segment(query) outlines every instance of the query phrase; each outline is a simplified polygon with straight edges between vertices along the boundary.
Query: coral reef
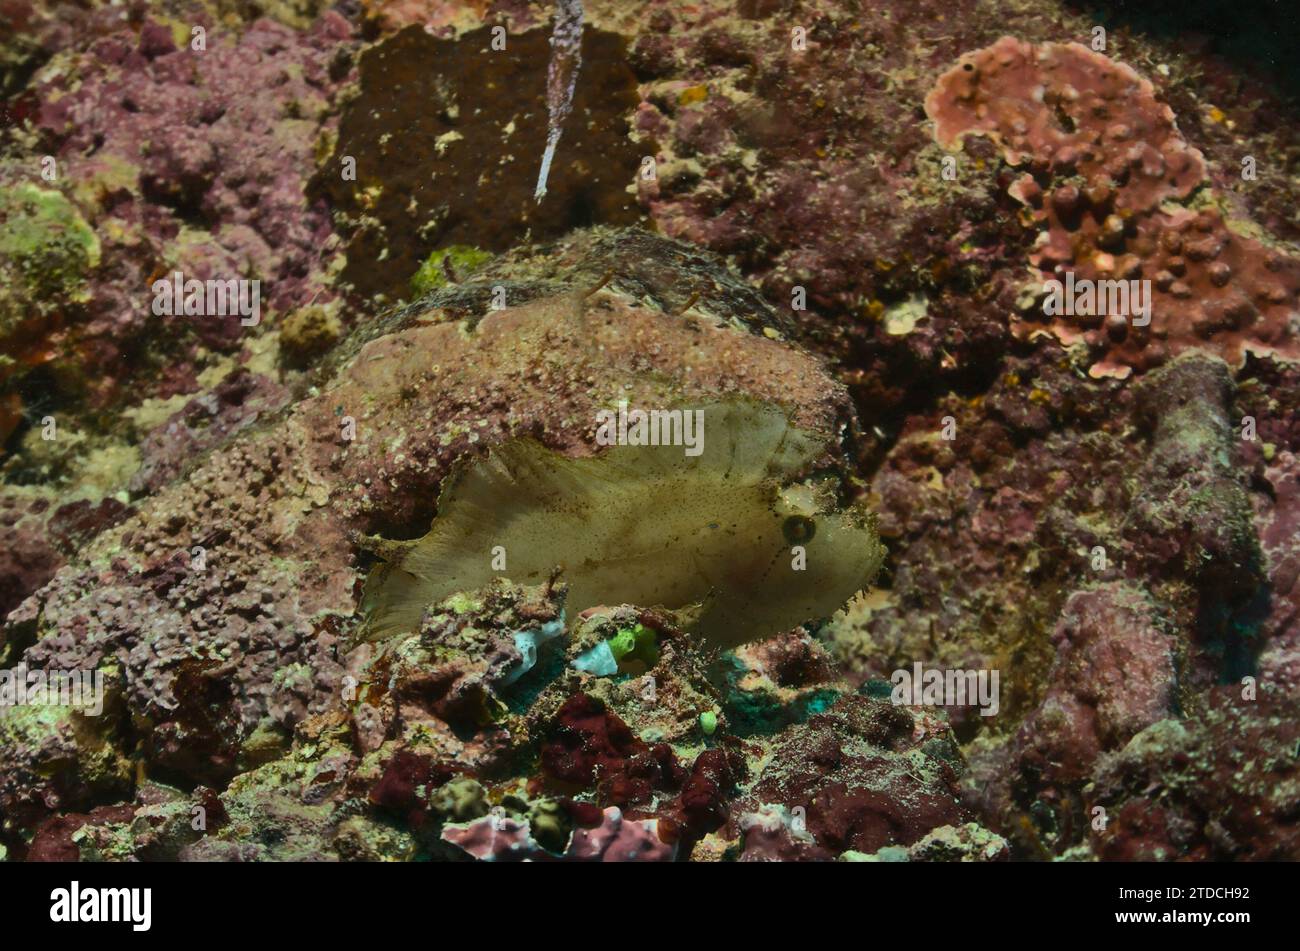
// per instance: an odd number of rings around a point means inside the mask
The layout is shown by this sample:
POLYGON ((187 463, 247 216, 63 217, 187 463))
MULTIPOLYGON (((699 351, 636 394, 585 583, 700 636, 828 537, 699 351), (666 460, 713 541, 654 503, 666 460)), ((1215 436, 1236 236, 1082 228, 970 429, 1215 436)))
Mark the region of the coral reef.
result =
POLYGON ((563 149, 550 171, 544 197, 534 201, 535 171, 548 139, 546 98, 549 45, 547 31, 533 30, 510 36, 499 49, 488 26, 451 40, 438 39, 414 24, 364 51, 358 60, 359 94, 342 109, 336 143, 313 183, 313 191, 328 197, 347 242, 342 279, 363 296, 380 295, 390 303, 408 297, 408 283, 432 251, 454 244, 496 252, 509 250, 527 236, 544 240, 592 224, 629 224, 637 218, 634 200, 625 192, 639 168, 640 154, 627 136, 628 118, 635 103, 635 81, 623 54, 624 40, 615 34, 591 29, 582 35, 582 81, 576 86, 563 149), (355 174, 344 176, 342 164, 351 158, 355 174))
POLYGON ((151 300, 153 282, 176 272, 191 280, 259 280, 266 312, 281 312, 334 294, 328 274, 335 242, 327 213, 303 194, 318 135, 336 122, 331 99, 346 76, 351 28, 337 13, 326 13, 302 32, 268 20, 228 27, 200 8, 184 19, 131 9, 81 11, 63 25, 78 42, 63 42, 32 74, 26 90, 35 100, 27 131, 27 154, 0 156, 0 260, 6 292, 0 304, 0 386, 8 382, 6 400, 28 402, 34 390, 54 382, 58 408, 67 416, 119 402, 133 391, 162 398, 199 389, 194 377, 212 363, 211 351, 238 352, 251 331, 238 314, 160 317, 151 300), (49 372, 22 389, 18 386, 33 366, 49 372))
MULTIPOLYGON (((1239 364, 1245 352, 1300 357, 1300 330, 1294 321, 1300 287, 1300 260, 1232 229, 1211 194, 1196 193, 1207 179, 1203 157, 1179 136, 1171 108, 1157 101, 1152 85, 1133 70, 1079 44, 1047 44, 1039 48, 1009 37, 968 56, 941 78, 925 103, 939 143, 951 149, 971 134, 987 135, 1001 146, 1007 163, 1031 169, 1010 185, 1011 194, 1024 203, 1035 226, 1042 229, 1028 260, 1045 275, 1070 275, 1084 281, 1149 281, 1157 293, 1146 301, 1146 326, 1118 311, 1088 322, 1060 318, 1046 323, 1067 346, 1079 339, 1104 355, 1089 369, 1093 375, 1122 375, 1156 365, 1191 346, 1212 350, 1239 364)), ((1031 314, 1017 333, 1033 334, 1035 321, 1031 314)))
POLYGON ((1294 697, 1260 696, 1258 700, 1242 703, 1242 697, 1219 691, 1206 715, 1187 723, 1164 719, 1139 734, 1126 746, 1101 761, 1086 795, 1090 808, 1101 809, 1108 820, 1091 836, 1094 852, 1104 860, 1165 861, 1176 858, 1196 860, 1292 860, 1297 853, 1297 832, 1293 808, 1296 777, 1294 750, 1297 742, 1294 697))
POLYGON ((195 0, 62 4, 0 0, 0 148, 0 861, 1256 861, 1300 858, 1295 819, 1300 643, 1300 122, 1286 83, 1234 45, 1280 16, 1216 39, 1153 26, 1174 4, 1108 5, 1106 15, 1055 0, 639 4, 502 0, 195 0), (700 455, 608 441, 602 415, 623 407, 707 411, 700 455), (260 313, 159 313, 153 303, 175 278, 258 283, 260 313), (102 677, 102 706, 12 701, 22 677, 65 671, 102 677), (1070 289, 1123 281, 1129 299, 1108 314, 1056 313, 1053 280, 1070 289), (947 688, 996 674, 988 703, 947 688))
POLYGON ((813 845, 834 855, 847 851, 872 852, 889 845, 908 846, 938 826, 964 822, 967 817, 956 795, 956 784, 961 768, 961 755, 944 725, 926 722, 928 714, 867 697, 847 696, 826 711, 776 737, 770 761, 746 795, 744 802, 803 810, 802 827, 813 845))

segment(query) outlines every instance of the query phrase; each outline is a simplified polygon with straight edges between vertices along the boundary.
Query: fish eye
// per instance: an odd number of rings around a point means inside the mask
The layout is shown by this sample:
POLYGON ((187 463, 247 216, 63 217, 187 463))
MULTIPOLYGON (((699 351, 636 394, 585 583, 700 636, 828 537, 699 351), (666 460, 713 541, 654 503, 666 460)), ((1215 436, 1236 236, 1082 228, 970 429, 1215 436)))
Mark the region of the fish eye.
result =
POLYGON ((782 532, 788 544, 805 544, 814 537, 816 529, 815 522, 811 518, 800 515, 793 515, 786 518, 782 525, 782 532))

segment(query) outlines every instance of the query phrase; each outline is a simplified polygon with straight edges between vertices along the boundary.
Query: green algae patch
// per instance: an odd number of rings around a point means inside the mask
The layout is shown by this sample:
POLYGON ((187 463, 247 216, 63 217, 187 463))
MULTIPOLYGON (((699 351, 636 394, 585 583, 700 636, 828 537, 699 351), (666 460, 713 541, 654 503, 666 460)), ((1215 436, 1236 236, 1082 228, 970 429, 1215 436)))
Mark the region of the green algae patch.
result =
POLYGON ((62 303, 87 300, 86 275, 100 262, 100 244, 94 232, 76 208, 62 193, 25 183, 0 189, 0 340, 15 333, 26 319, 38 317, 45 308, 55 309, 62 303))
POLYGON ((99 264, 100 244, 94 232, 73 204, 60 192, 24 184, 0 190, 0 267, 12 268, 30 291, 47 296, 57 294, 78 294, 84 287, 85 274, 99 264))
MULTIPOLYGON (((374 539, 369 545, 385 560, 368 576, 363 604, 366 637, 379 639, 418 629, 424 609, 460 591, 478 590, 500 575, 523 584, 541 584, 556 576, 568 585, 566 608, 571 616, 594 606, 627 604, 687 611, 693 629, 714 646, 727 648, 830 615, 871 582, 884 556, 872 517, 860 502, 840 508, 832 492, 795 481, 822 453, 825 442, 794 428, 777 407, 738 401, 703 408, 703 436, 697 456, 671 445, 615 445, 592 457, 571 459, 529 440, 516 440, 495 448, 486 458, 462 464, 446 482, 438 502, 439 514, 426 537, 407 543, 374 539)), ((651 648, 633 629, 615 636, 627 653, 651 648)))
POLYGON ((494 258, 492 254, 470 246, 456 245, 432 252, 412 277, 410 287, 413 297, 420 297, 462 280, 467 275, 480 268, 494 258))

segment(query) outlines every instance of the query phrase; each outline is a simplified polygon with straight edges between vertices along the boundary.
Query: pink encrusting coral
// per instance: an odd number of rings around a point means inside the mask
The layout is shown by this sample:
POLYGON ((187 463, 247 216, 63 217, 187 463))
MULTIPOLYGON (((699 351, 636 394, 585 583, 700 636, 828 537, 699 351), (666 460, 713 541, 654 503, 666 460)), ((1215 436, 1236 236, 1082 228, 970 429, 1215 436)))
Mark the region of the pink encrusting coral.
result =
POLYGON ((531 836, 529 823, 494 814, 464 824, 447 824, 442 833, 443 840, 452 843, 479 860, 498 861, 661 862, 672 861, 676 854, 676 847, 663 842, 658 834, 658 820, 628 820, 619 808, 611 806, 603 810, 599 827, 590 829, 576 828, 563 855, 549 853, 531 836))
POLYGON ((1144 327, 1120 314, 1092 317, 1022 318, 1014 330, 1024 338, 1047 328, 1067 345, 1083 341, 1096 353, 1091 375, 1123 377, 1159 364, 1187 348, 1204 347, 1239 365, 1246 352, 1300 358, 1300 261, 1230 228, 1209 187, 1204 156, 1181 137, 1172 110, 1157 100, 1153 86, 1129 67, 1078 44, 1029 44, 1006 36, 993 45, 966 55, 940 78, 924 103, 940 145, 957 149, 967 135, 985 135, 999 145, 1008 164, 1026 169, 1008 191, 1026 206, 1026 219, 1042 231, 1029 258, 1045 279, 1104 281, 1151 281, 1150 323, 1144 327))
MULTIPOLYGON (((234 314, 182 319, 159 316, 152 308, 152 282, 180 271, 186 279, 258 279, 263 317, 332 298, 326 274, 331 256, 331 227, 326 208, 305 198, 303 185, 312 171, 317 137, 333 126, 332 97, 345 77, 352 28, 340 15, 326 12, 311 29, 301 32, 265 19, 238 31, 208 22, 201 45, 191 27, 151 18, 136 26, 125 23, 95 39, 84 52, 64 52, 36 74, 32 85, 41 105, 33 123, 58 164, 58 175, 92 226, 102 230, 102 264, 89 275, 83 318, 57 347, 72 376, 83 367, 112 368, 88 384, 106 400, 115 382, 127 373, 122 361, 143 334, 154 333, 151 344, 194 337, 208 349, 230 351, 255 333, 234 314)), ((184 376, 178 360, 165 371, 168 377, 184 376)))

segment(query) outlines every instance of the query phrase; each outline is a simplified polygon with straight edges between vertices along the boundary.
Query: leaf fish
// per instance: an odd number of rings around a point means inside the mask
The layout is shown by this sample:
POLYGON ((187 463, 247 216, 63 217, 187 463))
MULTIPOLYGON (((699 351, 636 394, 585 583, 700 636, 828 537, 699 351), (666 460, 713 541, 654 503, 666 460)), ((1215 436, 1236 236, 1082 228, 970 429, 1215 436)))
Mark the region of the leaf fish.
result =
POLYGON ((454 470, 444 484, 430 532, 416 541, 374 541, 370 546, 384 558, 366 580, 362 637, 374 640, 417 629, 425 609, 457 592, 478 589, 498 575, 526 585, 542 583, 557 574, 569 587, 566 604, 571 616, 591 606, 629 604, 690 612, 693 628, 709 645, 725 649, 831 615, 872 581, 885 555, 872 516, 861 502, 839 508, 823 486, 793 481, 820 455, 824 442, 792 426, 778 407, 741 401, 703 407, 704 436, 696 456, 671 445, 614 445, 588 458, 570 458, 528 439, 515 439, 454 470))

